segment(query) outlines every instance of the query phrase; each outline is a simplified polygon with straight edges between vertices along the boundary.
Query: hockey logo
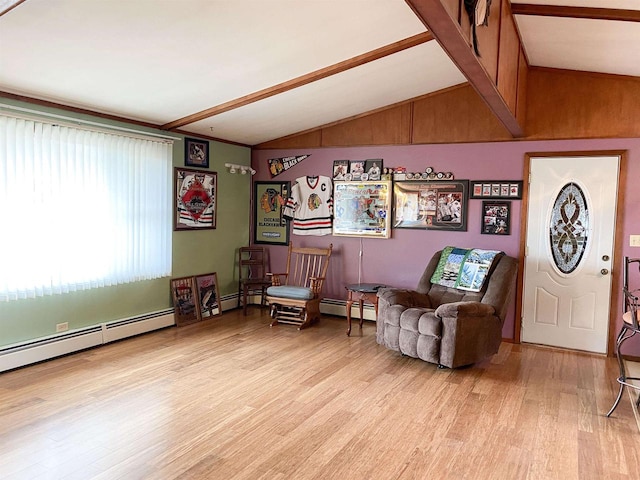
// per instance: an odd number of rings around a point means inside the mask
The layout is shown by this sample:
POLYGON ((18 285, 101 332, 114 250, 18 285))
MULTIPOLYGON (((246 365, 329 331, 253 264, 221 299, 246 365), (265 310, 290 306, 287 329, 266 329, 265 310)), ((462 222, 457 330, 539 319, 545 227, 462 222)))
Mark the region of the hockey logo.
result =
POLYGON ((203 213, 211 201, 211 198, 199 179, 196 176, 190 183, 188 187, 181 196, 180 199, 184 207, 192 218, 197 221, 203 213))
POLYGON ((308 208, 312 211, 318 209, 322 203, 321 199, 320 198, 317 194, 314 193, 309 196, 307 203, 308 208))
POLYGON ((277 208, 278 204, 278 193, 275 189, 271 188, 267 188, 265 192, 261 197, 261 207, 264 212, 268 214, 268 213, 275 212, 277 208))

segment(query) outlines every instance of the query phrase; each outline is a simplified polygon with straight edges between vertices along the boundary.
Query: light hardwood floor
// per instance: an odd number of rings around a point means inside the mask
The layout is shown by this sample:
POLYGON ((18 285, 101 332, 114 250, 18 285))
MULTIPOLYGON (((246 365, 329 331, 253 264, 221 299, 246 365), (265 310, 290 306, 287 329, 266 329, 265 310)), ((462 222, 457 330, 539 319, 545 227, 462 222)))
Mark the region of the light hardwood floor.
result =
POLYGON ((346 320, 324 316, 320 323, 301 332, 286 324, 270 328, 267 313, 253 307, 246 318, 237 310, 193 326, 166 329, 0 375, 0 478, 5 479, 400 479, 640 479, 640 438, 629 401, 623 401, 611 419, 604 416, 617 392, 615 359, 535 347, 503 344, 498 355, 469 369, 439 370, 434 365, 400 355, 375 344, 375 324, 367 321, 361 334, 356 324, 350 338, 345 336, 346 320))

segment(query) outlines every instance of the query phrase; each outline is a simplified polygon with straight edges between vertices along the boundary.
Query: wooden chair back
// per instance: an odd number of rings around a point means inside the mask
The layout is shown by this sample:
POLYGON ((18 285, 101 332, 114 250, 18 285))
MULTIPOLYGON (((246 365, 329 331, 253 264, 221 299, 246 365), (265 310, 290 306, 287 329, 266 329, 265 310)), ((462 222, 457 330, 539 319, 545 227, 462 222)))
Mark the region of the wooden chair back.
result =
POLYGON ((332 251, 332 244, 327 248, 299 247, 295 247, 290 243, 288 253, 286 271, 286 284, 314 289, 315 294, 319 294, 322 288, 328 267, 332 251), (315 279, 320 279, 320 282, 316 282, 315 279))
POLYGON ((239 247, 239 254, 238 262, 239 270, 239 280, 241 284, 244 280, 255 279, 265 279, 267 271, 267 255, 264 247, 258 246, 248 246, 244 247, 239 247))

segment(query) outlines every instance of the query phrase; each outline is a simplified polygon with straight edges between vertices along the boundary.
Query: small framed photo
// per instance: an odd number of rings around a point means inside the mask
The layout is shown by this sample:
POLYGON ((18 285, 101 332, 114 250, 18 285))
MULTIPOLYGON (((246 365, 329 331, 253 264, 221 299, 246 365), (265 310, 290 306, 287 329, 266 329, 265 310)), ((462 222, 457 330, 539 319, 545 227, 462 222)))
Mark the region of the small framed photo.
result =
POLYGON ((223 314, 220 302, 220 297, 216 272, 211 273, 200 275, 194 277, 200 315, 201 319, 202 319, 223 314))
POLYGON ((483 217, 481 234, 502 235, 510 235, 510 223, 511 201, 482 201, 482 213, 483 217))
POLYGON ((346 180, 345 176, 349 173, 349 160, 335 160, 333 163, 333 177, 332 177, 334 181, 341 181, 346 180))
POLYGON ((171 279, 170 284, 174 310, 174 318, 177 326, 181 326, 201 321, 202 318, 198 306, 198 298, 196 294, 196 289, 194 277, 184 277, 171 279))
POLYGON ((364 172, 367 176, 367 180, 372 181, 377 181, 381 180, 381 177, 383 165, 383 159, 369 159, 365 161, 365 172, 364 172))
POLYGON ((185 166, 190 167, 209 168, 209 142, 205 140, 201 140, 193 138, 185 138, 185 166))
POLYGON ((357 160, 359 161, 350 161, 350 167, 349 172, 351 175, 351 181, 358 181, 362 180, 362 175, 365 171, 365 161, 357 160))

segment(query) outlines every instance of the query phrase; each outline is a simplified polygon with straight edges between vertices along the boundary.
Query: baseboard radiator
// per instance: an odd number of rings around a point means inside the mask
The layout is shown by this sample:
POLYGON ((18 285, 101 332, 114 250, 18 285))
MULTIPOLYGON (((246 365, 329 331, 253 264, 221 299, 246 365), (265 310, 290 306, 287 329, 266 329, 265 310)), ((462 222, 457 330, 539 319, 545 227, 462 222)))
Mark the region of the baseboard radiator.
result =
MULTIPOLYGON (((28 341, 0 347, 0 372, 6 371, 57 357, 155 330, 175 325, 173 309, 167 309, 161 311, 86 327, 28 341)), ((329 315, 346 316, 346 300, 324 299, 321 303, 321 312, 329 315)), ((238 293, 221 297, 223 312, 237 307, 238 293)), ((366 320, 375 320, 375 313, 372 305, 364 305, 364 316, 366 320)), ((352 308, 352 318, 360 318, 357 303, 352 308)), ((249 301, 253 303, 260 303, 260 294, 250 296, 249 301)))
POLYGON ((0 372, 2 372, 104 344, 157 329, 174 325, 173 309, 164 310, 143 315, 99 324, 11 345, 0 347, 0 372))
MULTIPOLYGON (((330 299, 326 298, 321 301, 320 307, 321 313, 346 317, 346 300, 330 299)), ((365 320, 375 321, 376 319, 375 310, 373 305, 365 303, 363 309, 363 316, 365 320)), ((358 302, 354 302, 351 308, 351 314, 352 320, 359 319, 360 314, 358 302)))

